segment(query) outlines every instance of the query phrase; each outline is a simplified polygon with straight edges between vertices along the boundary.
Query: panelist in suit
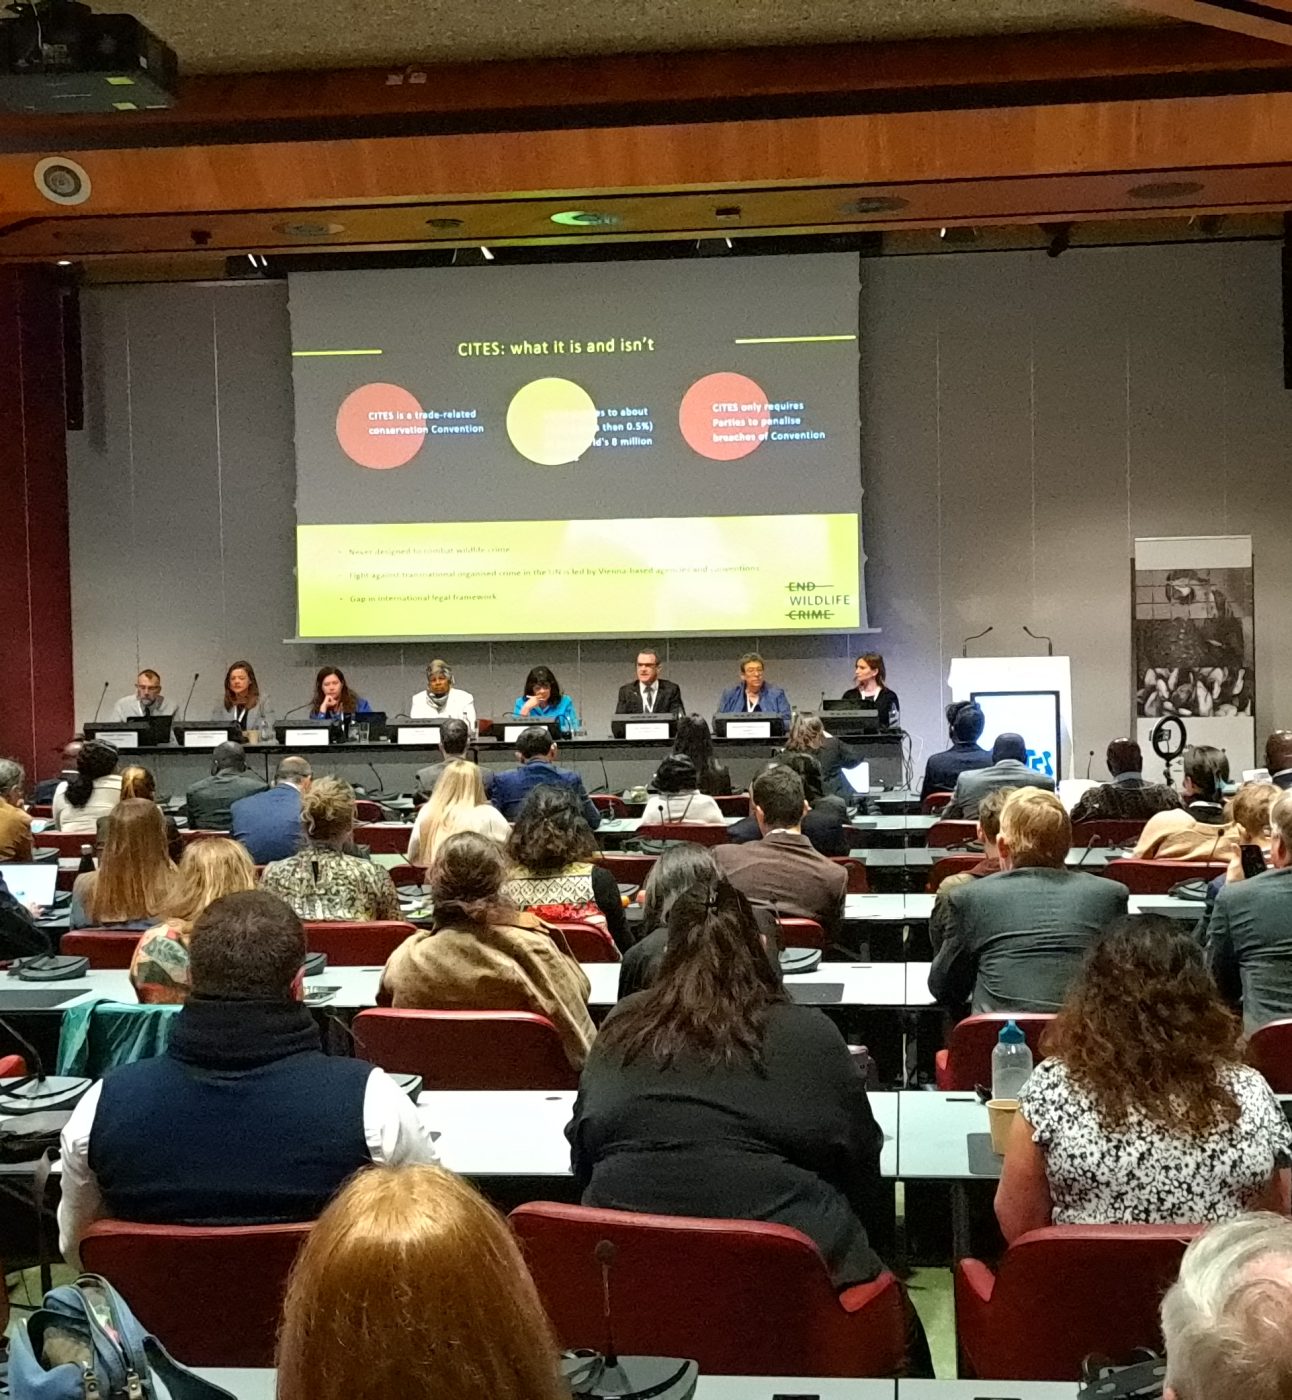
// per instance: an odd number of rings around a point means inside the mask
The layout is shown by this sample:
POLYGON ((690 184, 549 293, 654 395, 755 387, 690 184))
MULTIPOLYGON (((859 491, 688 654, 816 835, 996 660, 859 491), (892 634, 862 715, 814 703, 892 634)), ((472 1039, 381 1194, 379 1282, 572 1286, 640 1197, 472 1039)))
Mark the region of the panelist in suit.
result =
POLYGON ((741 681, 723 692, 718 703, 718 714, 756 713, 781 715, 788 727, 791 719, 790 705, 785 690, 765 682, 765 668, 763 659, 758 653, 750 652, 742 656, 740 662, 741 681))
POLYGON ((116 702, 112 716, 112 722, 122 723, 131 718, 174 715, 176 706, 164 698, 160 674, 152 669, 144 669, 138 673, 134 695, 122 698, 116 702))
POLYGON ((433 659, 426 668, 426 688, 413 696, 410 703, 409 716, 413 720, 442 718, 462 720, 471 734, 476 732, 477 720, 474 696, 469 692, 455 686, 453 669, 443 659, 433 659))
POLYGON ((879 727, 884 730, 892 730, 900 727, 900 708, 897 694, 886 686, 886 671, 883 656, 877 652, 868 652, 856 657, 853 685, 843 692, 841 699, 850 703, 853 708, 877 711, 879 727))
POLYGON ((343 672, 334 667, 324 666, 317 671, 310 707, 310 718, 316 720, 339 720, 346 716, 361 716, 371 713, 371 707, 367 699, 357 696, 350 688, 343 672))
POLYGON ((1266 742, 1265 751, 1265 766, 1270 775, 1270 780, 1278 787, 1285 790, 1292 789, 1292 730, 1278 730, 1270 734, 1266 742))
POLYGON ((1027 746, 1021 735, 1011 733, 997 735, 991 754, 992 762, 988 767, 964 771, 956 781, 952 799, 940 815, 947 819, 977 819, 979 802, 988 792, 1011 788, 1036 787, 1053 792, 1055 785, 1053 778, 1030 769, 1027 763, 1027 746))
POLYGON ((522 731, 517 740, 516 750, 518 765, 515 769, 496 773, 489 796, 493 804, 510 821, 515 821, 530 791, 536 787, 548 784, 568 787, 574 791, 589 827, 594 830, 600 825, 601 815, 586 793, 581 777, 577 773, 556 767, 557 747, 546 728, 534 726, 522 731))
POLYGON ((616 713, 623 714, 657 713, 671 715, 686 712, 680 689, 675 683, 659 677, 660 665, 657 652, 651 647, 638 652, 636 659, 636 680, 621 687, 617 696, 616 713))

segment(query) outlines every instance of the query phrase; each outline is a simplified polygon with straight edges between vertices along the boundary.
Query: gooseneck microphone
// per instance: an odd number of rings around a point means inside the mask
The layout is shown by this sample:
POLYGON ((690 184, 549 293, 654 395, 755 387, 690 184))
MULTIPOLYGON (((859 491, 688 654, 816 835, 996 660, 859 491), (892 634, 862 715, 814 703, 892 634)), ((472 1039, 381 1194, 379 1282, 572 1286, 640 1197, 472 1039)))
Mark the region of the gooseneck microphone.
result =
POLYGON ((1085 778, 1089 781, 1091 774, 1091 768, 1095 751, 1089 751, 1087 766, 1085 774, 1085 778))
POLYGON ((1037 634, 1031 631, 1031 629, 1024 624, 1022 629, 1032 640, 1042 641, 1047 644, 1047 654, 1050 658, 1054 656, 1053 642, 1051 638, 1043 634, 1037 634))
POLYGON ((994 630, 994 625, 990 625, 980 632, 964 638, 962 644, 962 658, 968 657, 968 646, 970 642, 977 640, 987 635, 994 630))
POLYGON ((102 690, 90 724, 97 722, 103 701, 106 696, 111 682, 105 679, 102 690))
POLYGON ((308 710, 312 709, 312 699, 288 711, 283 717, 284 722, 296 714, 308 710))
POLYGON ((1083 866, 1091 850, 1098 846, 1101 847, 1108 844, 1105 838, 1100 834, 1096 833, 1091 838, 1081 856, 1076 863, 1076 868, 1079 869, 1083 866))
POLYGON ((8 1022, 0 1018, 0 1028, 21 1048, 30 1070, 27 1076, 0 1090, 0 1112, 14 1114, 72 1108, 91 1087, 92 1080, 78 1077, 58 1077, 51 1080, 46 1073, 43 1058, 33 1044, 14 1029, 8 1022))
POLYGON ((617 1255, 617 1249, 613 1242, 603 1239, 595 1247, 594 1254, 601 1267, 602 1285, 603 1319, 605 1326, 605 1344, 603 1348, 603 1360, 607 1369, 618 1366, 617 1348, 614 1336, 610 1287, 610 1269, 617 1255))
POLYGON ((187 712, 193 696, 197 682, 200 676, 200 672, 195 672, 190 686, 190 690, 186 699, 181 716, 181 723, 186 722, 187 712))

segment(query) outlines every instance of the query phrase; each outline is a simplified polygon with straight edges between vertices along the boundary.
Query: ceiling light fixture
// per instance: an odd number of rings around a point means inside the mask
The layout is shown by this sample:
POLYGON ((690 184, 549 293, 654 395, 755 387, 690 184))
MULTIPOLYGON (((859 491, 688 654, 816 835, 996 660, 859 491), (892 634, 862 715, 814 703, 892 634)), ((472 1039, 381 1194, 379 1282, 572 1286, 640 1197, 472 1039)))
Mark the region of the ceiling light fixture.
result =
POLYGON ((71 260, 69 259, 59 259, 56 264, 61 267, 67 267, 72 265, 71 260))
POLYGON ((439 230, 451 230, 461 227, 463 223, 462 218, 438 216, 426 220, 429 227, 439 230))
POLYGON ((322 238, 345 232, 344 226, 339 224, 307 221, 285 221, 272 225, 274 231, 288 237, 306 239, 315 239, 322 238))

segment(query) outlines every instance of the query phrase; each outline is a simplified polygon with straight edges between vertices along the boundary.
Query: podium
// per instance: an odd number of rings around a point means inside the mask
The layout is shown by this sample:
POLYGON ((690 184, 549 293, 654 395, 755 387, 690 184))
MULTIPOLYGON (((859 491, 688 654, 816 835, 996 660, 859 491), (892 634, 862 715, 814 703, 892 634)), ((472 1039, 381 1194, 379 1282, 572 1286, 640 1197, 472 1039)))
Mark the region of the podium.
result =
POLYGON ((1070 658, 1043 656, 985 656, 953 658, 947 679, 953 700, 978 699, 989 719, 981 742, 989 748, 998 732, 1021 732, 1028 748, 1031 766, 1054 777, 1056 781, 1072 772, 1072 710, 1070 658))

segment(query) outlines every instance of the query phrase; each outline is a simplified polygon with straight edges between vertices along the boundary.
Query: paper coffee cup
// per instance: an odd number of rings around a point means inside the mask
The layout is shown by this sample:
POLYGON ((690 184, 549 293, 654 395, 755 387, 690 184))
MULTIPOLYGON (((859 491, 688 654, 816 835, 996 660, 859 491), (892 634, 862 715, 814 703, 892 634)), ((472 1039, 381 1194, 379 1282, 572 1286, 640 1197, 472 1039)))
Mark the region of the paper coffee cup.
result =
POLYGON ((1014 1121, 1019 1108, 1018 1099, 992 1099, 987 1104, 993 1152, 1002 1157, 1006 1152, 1014 1121))

